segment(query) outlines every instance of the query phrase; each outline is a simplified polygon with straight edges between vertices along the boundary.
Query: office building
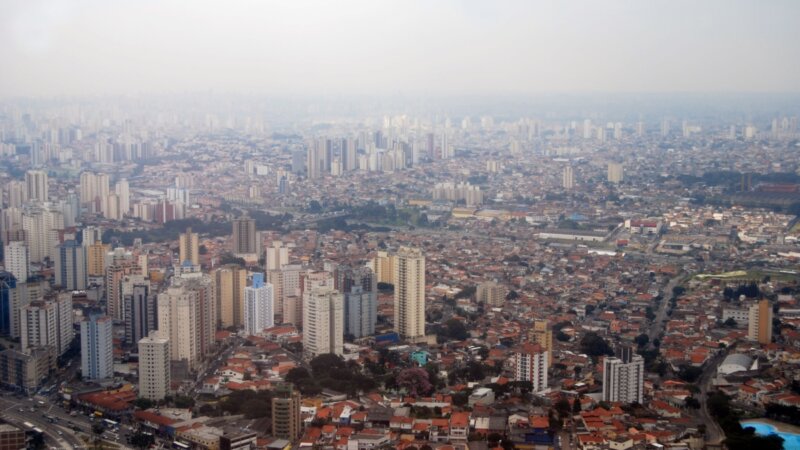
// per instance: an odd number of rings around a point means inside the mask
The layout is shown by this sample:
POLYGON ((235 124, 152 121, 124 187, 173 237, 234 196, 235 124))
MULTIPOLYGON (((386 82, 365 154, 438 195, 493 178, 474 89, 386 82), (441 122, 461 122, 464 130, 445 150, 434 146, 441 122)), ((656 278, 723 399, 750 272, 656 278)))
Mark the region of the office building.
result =
POLYGON ((156 296, 151 293, 149 281, 138 279, 130 282, 123 282, 123 301, 125 313, 125 342, 129 345, 133 345, 149 335, 151 331, 157 330, 157 317, 156 296))
POLYGON ((290 384, 278 385, 273 391, 272 404, 272 433, 275 438, 281 439, 285 439, 291 442, 295 441, 301 436, 302 430, 300 403, 301 398, 299 392, 295 391, 290 384))
POLYGON ((15 307, 18 302, 18 293, 16 289, 17 285, 16 277, 10 271, 0 271, 0 335, 9 336, 12 334, 12 328, 15 314, 19 315, 19 309, 15 307))
POLYGON ((531 343, 524 343, 515 349, 514 354, 515 376, 515 381, 528 381, 532 383, 532 392, 539 392, 548 388, 548 370, 549 366, 548 359, 548 352, 539 345, 531 343))
POLYGON ((643 402, 644 368, 644 360, 629 347, 623 347, 618 352, 618 357, 606 357, 603 362, 603 382, 602 401, 631 403, 636 402, 640 404, 643 402))
POLYGON ((337 283, 336 287, 344 293, 345 334, 357 338, 371 335, 375 333, 375 327, 377 320, 377 280, 373 271, 367 267, 352 268, 348 267, 337 271, 337 283))
POLYGON ((41 170, 28 170, 25 175, 25 193, 27 201, 44 202, 48 202, 48 177, 47 173, 41 170))
POLYGON ((232 226, 233 228, 232 235, 233 245, 232 249, 233 253, 238 255, 243 254, 255 254, 258 252, 256 231, 255 224, 255 220, 247 217, 235 219, 232 226))
POLYGON ((420 249, 415 248, 401 247, 397 253, 394 263, 394 329, 404 339, 416 340, 425 336, 425 258, 420 249))
POLYGON ((16 279, 22 282, 27 281, 29 274, 29 265, 28 248, 24 241, 13 241, 7 243, 4 247, 4 264, 5 270, 13 274, 16 279))
POLYGON ((171 378, 169 340, 160 336, 158 333, 154 332, 149 335, 139 340, 138 345, 139 363, 138 368, 139 374, 139 397, 146 398, 154 401, 158 401, 162 400, 169 395, 171 378))
POLYGON ((247 335, 257 335, 263 332, 263 329, 274 327, 274 307, 273 286, 267 282, 265 285, 263 274, 257 273, 252 276, 252 285, 245 288, 244 317, 244 330, 247 335))
POLYGON ((84 379, 95 380, 101 380, 108 379, 113 377, 113 322, 111 318, 106 316, 92 316, 81 322, 80 330, 81 334, 81 363, 82 375, 84 379))
POLYGON ((200 264, 199 249, 199 238, 198 234, 192 232, 191 228, 187 228, 186 232, 179 235, 179 264, 182 264, 186 261, 190 261, 192 265, 199 266, 200 264))
POLYGON ((763 299, 749 308, 748 335, 748 339, 763 345, 772 343, 773 319, 773 310, 768 300, 763 299))
POLYGON ((344 321, 343 295, 330 286, 314 286, 304 292, 303 297, 303 345, 304 357, 311 359, 321 354, 332 353, 338 355, 343 355, 344 321))
POLYGON ((215 284, 216 310, 218 314, 217 321, 220 327, 224 328, 233 327, 239 327, 243 325, 244 303, 244 296, 245 292, 247 271, 243 268, 237 265, 226 265, 214 271, 215 284))
POLYGON ((620 163, 609 163, 607 169, 608 173, 607 176, 608 182, 612 183, 617 184, 623 181, 623 165, 620 163))
POLYGON ((85 290, 87 285, 87 272, 86 249, 74 240, 68 240, 58 246, 58 255, 55 262, 55 284, 69 291, 81 290, 85 290))

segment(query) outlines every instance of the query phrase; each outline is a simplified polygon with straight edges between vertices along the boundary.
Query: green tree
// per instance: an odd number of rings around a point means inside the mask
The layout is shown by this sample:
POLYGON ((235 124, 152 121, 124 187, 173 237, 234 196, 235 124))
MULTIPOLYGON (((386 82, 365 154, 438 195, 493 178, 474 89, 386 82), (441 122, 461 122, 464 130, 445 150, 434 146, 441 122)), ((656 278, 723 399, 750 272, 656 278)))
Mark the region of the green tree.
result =
POLYGON ((154 435, 138 432, 130 436, 130 443, 134 448, 141 449, 145 449, 149 447, 155 443, 154 435))

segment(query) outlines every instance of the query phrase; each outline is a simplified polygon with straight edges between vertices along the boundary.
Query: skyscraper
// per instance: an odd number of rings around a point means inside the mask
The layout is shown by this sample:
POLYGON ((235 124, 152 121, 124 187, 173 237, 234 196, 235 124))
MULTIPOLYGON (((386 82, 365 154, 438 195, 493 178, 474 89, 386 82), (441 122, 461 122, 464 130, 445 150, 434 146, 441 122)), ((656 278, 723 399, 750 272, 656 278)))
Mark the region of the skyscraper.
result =
POLYGON ((608 175, 607 173, 608 182, 617 184, 623 181, 623 165, 620 163, 608 163, 608 175))
POLYGON ((563 168, 562 179, 562 187, 567 190, 570 190, 574 188, 574 176, 573 169, 570 165, 563 168))
POLYGON ((232 249, 234 254, 255 254, 258 252, 256 235, 255 220, 247 217, 246 217, 233 220, 233 247, 232 249))
POLYGON ((602 397, 603 401, 630 403, 637 402, 641 404, 643 400, 644 366, 644 359, 639 355, 634 353, 633 349, 629 347, 624 347, 618 350, 618 357, 606 357, 603 362, 603 388, 602 397))
POLYGON ((138 341, 139 364, 139 397, 146 398, 154 401, 163 400, 169 393, 171 375, 170 364, 170 359, 169 340, 153 332, 149 336, 145 337, 138 341))
POLYGON ((548 352, 539 345, 531 343, 525 343, 516 348, 514 352, 515 374, 516 381, 528 381, 532 383, 532 392, 538 392, 547 388, 548 384, 548 352))
POLYGON ((118 208, 118 218, 122 218, 130 213, 130 193, 129 184, 127 179, 122 179, 115 184, 115 191, 118 208))
POLYGON ((377 280, 373 271, 366 267, 361 267, 353 269, 349 267, 338 271, 339 287, 344 294, 345 333, 357 338, 374 334, 377 317, 377 280))
POLYGON ((14 275, 14 277, 22 282, 27 281, 29 274, 29 264, 28 249, 24 241, 13 241, 7 243, 4 247, 4 265, 6 270, 14 275))
POLYGON ((216 310, 211 279, 204 275, 196 277, 173 279, 173 285, 158 295, 157 308, 158 330, 161 336, 169 339, 171 360, 182 364, 184 369, 192 371, 205 356, 210 353, 214 342, 216 327, 216 310))
POLYGON ((47 173, 41 170, 28 170, 25 175, 26 197, 28 201, 48 202, 48 177, 47 173))
POLYGON ((18 294, 16 290, 16 278, 11 272, 5 271, 0 271, 0 335, 8 336, 11 335, 11 331, 13 324, 15 313, 18 314, 18 309, 15 312, 14 303, 17 302, 18 294))
POLYGON ((272 405, 272 433, 274 437, 291 441, 298 439, 302 431, 301 425, 300 402, 300 394, 292 388, 291 384, 284 384, 277 387, 273 390, 272 405))
POLYGON ((240 266, 231 264, 219 268, 214 272, 215 286, 216 310, 218 314, 217 322, 224 328, 231 327, 240 327, 243 323, 244 298, 246 283, 246 270, 240 266))
POLYGON ((191 228, 187 228, 186 232, 179 235, 179 264, 182 264, 186 261, 190 261, 192 265, 196 266, 200 265, 199 250, 199 239, 198 234, 192 232, 191 228))
POLYGON ((249 335, 255 335, 261 333, 264 329, 274 327, 274 307, 273 286, 267 282, 265 285, 262 273, 255 273, 252 279, 252 286, 246 287, 245 292, 244 319, 244 331, 249 335))
POLYGON ((303 346, 304 356, 309 359, 322 354, 331 353, 339 355, 343 354, 344 321, 343 306, 343 295, 331 287, 325 286, 315 286, 304 292, 303 300, 304 304, 303 311, 303 346))
POLYGON ((150 332, 157 329, 157 320, 156 299, 155 295, 151 294, 149 282, 145 280, 137 280, 131 284, 130 288, 123 288, 123 301, 125 313, 125 340, 128 345, 133 345, 149 335, 150 332))
POLYGON ((30 205, 22 211, 22 226, 25 233, 25 237, 29 252, 29 263, 40 263, 46 258, 55 259, 55 248, 57 244, 52 233, 53 230, 59 230, 64 228, 64 219, 62 213, 45 205, 30 205))
POLYGON ((763 299, 749 308, 748 335, 748 339, 755 341, 763 345, 772 343, 772 335, 773 327, 772 323, 773 317, 773 310, 768 300, 763 299))
POLYGON ((87 272, 87 277, 101 277, 105 275, 105 259, 110 250, 110 246, 98 241, 84 247, 86 248, 87 272))
POLYGON ((414 340, 425 336, 425 258, 420 249, 405 247, 401 247, 398 251, 394 263, 394 278, 395 282, 394 297, 394 327, 396 332, 405 339, 414 340))
POLYGON ((93 316, 81 322, 81 363, 82 375, 84 379, 95 380, 101 380, 113 377, 113 335, 112 330, 113 322, 111 318, 106 316, 93 316))
POLYGON ((56 284, 67 290, 73 291, 86 289, 87 281, 86 249, 74 240, 68 240, 58 246, 58 255, 55 262, 55 280, 56 284))

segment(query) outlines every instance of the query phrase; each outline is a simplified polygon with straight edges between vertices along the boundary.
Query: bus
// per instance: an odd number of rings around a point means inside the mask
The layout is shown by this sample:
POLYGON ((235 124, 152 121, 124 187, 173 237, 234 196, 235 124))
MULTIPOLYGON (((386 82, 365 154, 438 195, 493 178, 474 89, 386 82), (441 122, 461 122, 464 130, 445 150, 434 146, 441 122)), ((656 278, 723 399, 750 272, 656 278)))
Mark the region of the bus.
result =
POLYGON ((173 442, 173 449, 180 450, 189 450, 190 446, 187 444, 176 440, 176 441, 173 442))
POLYGON ((23 422, 23 424, 25 427, 29 429, 33 429, 34 427, 35 426, 31 423, 26 421, 27 422, 23 422))
POLYGON ((104 419, 103 421, 104 425, 105 425, 113 429, 118 429, 119 425, 119 423, 109 419, 104 419))

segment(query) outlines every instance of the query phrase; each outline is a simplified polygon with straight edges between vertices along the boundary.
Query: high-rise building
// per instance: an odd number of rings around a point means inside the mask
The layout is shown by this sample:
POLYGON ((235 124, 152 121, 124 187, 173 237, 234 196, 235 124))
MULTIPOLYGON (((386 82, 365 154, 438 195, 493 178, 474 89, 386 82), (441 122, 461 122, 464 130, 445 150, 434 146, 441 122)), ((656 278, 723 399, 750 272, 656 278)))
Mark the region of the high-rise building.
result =
POLYGON ((150 332, 157 329, 157 320, 156 297, 150 291, 150 285, 148 281, 144 280, 136 280, 131 283, 129 288, 125 282, 123 285, 123 301, 125 313, 125 340, 128 345, 133 345, 149 335, 150 332))
POLYGON ((129 184, 127 179, 122 179, 115 184, 115 192, 118 209, 117 207, 118 219, 128 215, 130 212, 130 193, 129 184))
POLYGON ((358 338, 374 334, 377 320, 377 280, 373 271, 367 267, 361 267, 353 269, 348 267, 337 271, 337 286, 344 294, 345 334, 358 338))
POLYGON ((300 403, 301 398, 299 392, 295 391, 289 383, 284 385, 280 385, 273 390, 272 403, 272 433, 274 437, 291 441, 295 441, 300 437, 302 430, 300 403))
POLYGON ((570 165, 563 168, 562 179, 562 187, 567 190, 570 190, 574 188, 574 176, 573 169, 570 165))
POLYGON ((7 336, 11 336, 15 314, 19 314, 18 308, 15 308, 15 303, 18 303, 18 293, 16 289, 17 285, 16 278, 11 272, 5 271, 0 271, 0 335, 7 336))
POLYGON ((43 347, 51 347, 57 356, 62 355, 68 348, 74 336, 72 317, 72 299, 71 294, 63 293, 45 300, 39 300, 31 302, 22 308, 20 314, 21 336, 21 343, 22 351, 26 353, 30 348, 43 347))
POLYGON ((87 283, 87 272, 86 249, 74 240, 68 240, 58 246, 58 255, 55 262, 55 284, 65 289, 70 291, 86 289, 87 283))
POLYGON ((216 310, 218 314, 217 322, 224 328, 231 327, 239 327, 243 325, 244 305, 244 299, 247 273, 245 269, 237 265, 232 264, 221 267, 214 272, 215 284, 216 310))
POLYGON ((394 275, 395 276, 394 268, 395 262, 395 256, 383 251, 378 251, 375 257, 370 262, 368 266, 377 276, 377 282, 393 284, 395 283, 394 275))
POLYGON ((553 334, 550 328, 547 320, 535 320, 531 331, 529 335, 529 340, 533 343, 540 345, 548 354, 548 364, 551 365, 553 357, 553 334))
POLYGON ((199 239, 198 234, 192 232, 191 228, 187 228, 186 232, 179 235, 179 263, 182 264, 186 261, 190 261, 192 265, 199 266, 200 264, 199 249, 199 239))
POLYGON ((210 353, 214 344, 216 325, 216 303, 213 292, 212 281, 208 276, 201 275, 184 278, 173 279, 173 284, 163 292, 158 295, 157 308, 158 331, 160 335, 169 339, 171 360, 182 364, 184 368, 190 371, 194 369, 204 357, 210 353))
POLYGON ((620 163, 608 163, 608 167, 607 169, 608 173, 607 176, 608 182, 617 184, 623 181, 623 165, 620 163))
POLYGON ((25 233, 26 244, 29 250, 29 263, 40 263, 46 258, 55 259, 55 248, 58 242, 53 238, 57 237, 52 234, 53 230, 60 230, 64 228, 64 221, 63 214, 59 211, 53 209, 46 205, 30 205, 22 211, 22 226, 25 233))
POLYGON ((394 329, 402 338, 414 340, 425 336, 425 258, 420 249, 405 247, 401 247, 398 251, 394 263, 394 329))
POLYGON ((105 214, 107 207, 107 202, 110 191, 109 182, 109 178, 107 174, 97 174, 89 172, 82 172, 80 178, 80 203, 87 208, 88 212, 98 214, 105 214))
POLYGON ((88 277, 103 277, 105 274, 105 265, 106 257, 110 250, 110 246, 99 241, 97 241, 85 247, 86 249, 86 255, 87 267, 86 271, 88 277))
POLYGON ((603 401, 629 403, 637 402, 641 404, 643 400, 644 370, 644 360, 629 347, 623 347, 618 352, 618 357, 606 357, 603 362, 603 388, 602 397, 603 401))
POLYGON ((506 291, 505 287, 495 282, 483 282, 478 285, 476 291, 476 299, 478 303, 482 303, 490 307, 502 307, 505 300, 506 291))
POLYGON ((25 175, 26 197, 28 201, 48 202, 48 177, 47 173, 41 170, 28 170, 25 175))
POLYGON ((516 381, 528 381, 532 383, 532 392, 538 392, 546 389, 548 385, 548 352, 539 345, 531 343, 524 343, 515 349, 514 355, 515 371, 515 377, 516 381))
POLYGON ((125 319, 122 301, 122 282, 126 276, 136 274, 141 274, 141 269, 138 264, 132 253, 124 251, 123 249, 118 248, 106 255, 105 287, 106 291, 106 314, 114 320, 121 321, 125 319))
POLYGON ((34 281, 22 282, 17 281, 15 289, 11 289, 10 302, 9 310, 11 315, 9 323, 10 328, 9 336, 13 338, 21 338, 22 328, 22 309, 32 302, 41 300, 50 289, 50 282, 46 280, 38 280, 34 281))
POLYGON ((748 339, 755 341, 763 345, 772 343, 773 319, 773 310, 768 300, 763 299, 749 308, 748 335, 748 339))
POLYGON ((82 375, 84 379, 95 380, 99 380, 108 379, 113 377, 113 322, 111 318, 106 316, 92 316, 81 322, 81 363, 82 375))
POLYGON ((233 222, 233 247, 232 249, 234 254, 255 254, 258 252, 256 235, 255 220, 251 218, 245 217, 243 218, 235 219, 233 222))
POLYGON ((28 248, 24 241, 13 241, 7 243, 4 247, 4 264, 5 270, 13 274, 16 279, 22 282, 28 279, 29 273, 29 265, 28 248))
POLYGON ((343 354, 344 323, 343 302, 343 295, 331 287, 325 286, 314 286, 304 292, 303 300, 304 304, 303 311, 303 347, 304 355, 308 360, 322 354, 331 353, 339 355, 343 354))
POLYGON ((158 333, 154 332, 138 341, 139 365, 139 396, 145 398, 155 401, 163 400, 169 394, 171 377, 169 339, 159 336, 158 333))
POLYGON ((280 270, 285 265, 289 264, 289 257, 288 248, 280 241, 273 241, 271 246, 267 247, 266 252, 266 271, 275 270, 280 270))
POLYGON ((252 278, 252 286, 245 287, 244 322, 244 329, 246 334, 250 335, 254 335, 262 333, 264 329, 274 327, 274 309, 273 286, 267 282, 265 285, 262 273, 255 273, 252 278))

